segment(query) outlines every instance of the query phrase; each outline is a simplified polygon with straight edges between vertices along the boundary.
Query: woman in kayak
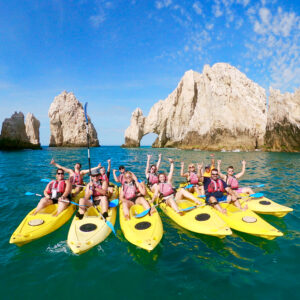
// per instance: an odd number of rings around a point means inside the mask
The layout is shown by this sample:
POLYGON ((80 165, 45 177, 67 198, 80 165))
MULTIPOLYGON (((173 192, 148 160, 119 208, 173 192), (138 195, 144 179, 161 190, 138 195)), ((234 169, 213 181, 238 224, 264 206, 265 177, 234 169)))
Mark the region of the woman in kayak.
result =
POLYGON ((246 187, 240 188, 239 187, 238 179, 242 177, 244 175, 246 167, 246 162, 244 159, 242 162, 242 171, 239 173, 235 175, 234 174, 234 170, 233 166, 229 166, 227 169, 227 173, 226 175, 221 173, 220 168, 221 170, 221 160, 219 160, 217 161, 218 167, 218 172, 220 176, 220 178, 224 180, 229 187, 239 195, 241 193, 246 193, 250 195, 255 193, 254 192, 250 187, 246 187))
MULTIPOLYGON (((120 195, 120 199, 123 205, 123 210, 125 219, 128 220, 130 219, 130 210, 131 206, 135 204, 139 204, 143 206, 145 210, 150 208, 150 206, 146 199, 144 197, 146 194, 146 190, 144 185, 140 183, 134 173, 127 171, 124 175, 124 183, 121 189, 120 195)), ((150 215, 152 212, 151 210, 150 215)))
POLYGON ((170 166, 170 170, 168 176, 164 173, 160 173, 158 177, 159 183, 155 185, 154 192, 153 196, 151 201, 154 202, 156 198, 161 197, 166 203, 168 205, 176 212, 180 214, 181 214, 177 205, 176 201, 186 198, 191 200, 193 201, 198 205, 202 205, 200 201, 185 189, 179 189, 177 192, 172 186, 172 179, 174 171, 174 160, 169 158, 170 166))
POLYGON ((39 202, 33 214, 34 215, 41 211, 44 208, 52 204, 58 204, 57 213, 53 216, 57 216, 65 209, 66 209, 69 204, 69 200, 71 199, 71 191, 72 187, 69 181, 64 179, 64 171, 62 168, 58 168, 56 174, 56 180, 50 181, 52 182, 48 183, 44 191, 44 197, 39 202))
POLYGON ((200 187, 200 185, 199 180, 201 176, 202 163, 201 165, 197 164, 197 172, 196 172, 194 164, 189 164, 188 168, 188 172, 184 173, 184 162, 181 162, 181 171, 180 173, 181 177, 185 177, 191 187, 186 189, 191 193, 193 193, 195 192, 200 195, 202 195, 204 194, 204 190, 202 182, 200 187))
POLYGON ((91 176, 92 180, 86 187, 85 193, 85 197, 80 199, 79 202, 79 209, 76 214, 77 218, 82 219, 87 208, 93 205, 99 206, 98 205, 100 204, 103 217, 106 219, 108 215, 108 206, 107 187, 103 189, 103 185, 100 180, 101 175, 100 174, 99 169, 96 169, 91 171, 91 176))
MULTIPOLYGON (((81 170, 81 165, 80 163, 76 163, 74 167, 74 170, 64 167, 55 162, 53 158, 50 163, 58 168, 62 169, 64 172, 69 173, 69 179, 72 186, 72 187, 76 189, 73 192, 73 196, 77 195, 82 189, 83 188, 82 185, 84 184, 83 179, 84 175, 88 174, 89 172, 89 170, 81 170)), ((92 170, 94 170, 100 167, 102 163, 98 163, 100 164, 96 167, 91 169, 92 170)))
POLYGON ((125 180, 124 176, 126 171, 124 166, 122 165, 120 166, 119 167, 119 171, 120 173, 118 177, 116 174, 117 170, 115 169, 113 170, 113 174, 115 182, 117 182, 121 183, 122 186, 124 184, 125 180))
POLYGON ((247 205, 245 205, 243 209, 235 193, 226 183, 226 182, 219 178, 218 169, 211 169, 211 178, 205 177, 202 176, 201 180, 203 181, 205 192, 206 198, 206 202, 222 213, 226 214, 226 210, 221 207, 219 203, 223 202, 232 203, 241 210, 247 210, 247 205), (226 194, 223 193, 228 193, 226 194))
POLYGON ((147 181, 148 186, 153 193, 154 191, 154 187, 158 182, 158 175, 157 173, 159 169, 161 161, 161 154, 159 154, 159 157, 156 165, 152 164, 150 168, 150 162, 152 155, 147 155, 147 163, 145 173, 147 181))

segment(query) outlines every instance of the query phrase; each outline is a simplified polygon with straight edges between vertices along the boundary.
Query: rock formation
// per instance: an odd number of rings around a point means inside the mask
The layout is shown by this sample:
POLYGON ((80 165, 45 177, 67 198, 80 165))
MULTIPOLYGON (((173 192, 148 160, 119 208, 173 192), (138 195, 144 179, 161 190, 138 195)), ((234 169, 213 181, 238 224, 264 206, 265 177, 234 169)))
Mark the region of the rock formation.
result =
POLYGON ((266 150, 273 151, 286 151, 291 152, 296 151, 300 151, 300 89, 296 90, 294 94, 289 93, 281 94, 279 90, 274 90, 270 87, 269 106, 267 122, 265 141, 266 146, 266 150))
POLYGON ((225 63, 217 63, 212 67, 205 65, 202 74, 190 70, 186 72, 176 88, 164 101, 160 100, 152 107, 146 118, 139 108, 133 112, 130 125, 125 132, 125 147, 138 147, 143 136, 149 133, 155 133, 159 136, 154 143, 153 147, 168 147, 195 148, 211 150, 231 149, 251 150, 263 146, 267 119, 266 110, 266 94, 264 89, 249 79, 237 69, 225 63))
MULTIPOLYGON (((77 100, 73 93, 68 93, 65 91, 59 95, 55 97, 49 109, 48 115, 50 119, 50 129, 51 133, 50 140, 50 146, 55 147, 86 147, 87 143, 86 128, 84 112, 82 104, 77 100)), ((99 146, 99 142, 97 137, 97 133, 89 118, 90 146, 95 147, 99 146)))
POLYGON ((5 119, 2 125, 1 135, 0 140, 0 149, 5 149, 9 150, 18 149, 40 149, 40 145, 31 143, 26 133, 24 121, 24 116, 22 112, 16 112, 9 118, 5 119))
POLYGON ((28 137, 29 142, 35 145, 40 145, 39 133, 40 123, 35 117, 32 113, 28 113, 26 117, 25 128, 27 137, 28 137))

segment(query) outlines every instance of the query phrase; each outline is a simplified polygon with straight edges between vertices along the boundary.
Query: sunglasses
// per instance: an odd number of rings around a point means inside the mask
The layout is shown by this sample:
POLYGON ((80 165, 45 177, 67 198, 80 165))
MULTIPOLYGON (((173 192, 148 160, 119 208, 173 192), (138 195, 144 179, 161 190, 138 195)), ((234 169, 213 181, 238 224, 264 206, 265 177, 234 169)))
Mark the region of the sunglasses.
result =
POLYGON ((219 174, 217 173, 213 173, 210 175, 216 176, 219 174))
POLYGON ((63 175, 65 174, 60 172, 58 173, 56 174, 58 175, 63 175))

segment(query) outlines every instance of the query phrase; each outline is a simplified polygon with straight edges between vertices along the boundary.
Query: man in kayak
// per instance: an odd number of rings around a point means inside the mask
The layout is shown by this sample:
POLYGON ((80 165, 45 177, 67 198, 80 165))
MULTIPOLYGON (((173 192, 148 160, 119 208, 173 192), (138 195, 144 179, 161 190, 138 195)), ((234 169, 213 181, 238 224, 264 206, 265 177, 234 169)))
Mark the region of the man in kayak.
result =
POLYGON ((169 158, 170 166, 170 170, 168 176, 164 173, 160 173, 158 177, 159 182, 155 185, 154 192, 153 196, 151 201, 153 202, 159 197, 163 199, 163 201, 166 201, 166 204, 170 206, 176 212, 180 214, 181 214, 177 205, 176 201, 186 198, 191 200, 193 201, 198 205, 202 205, 202 204, 199 200, 186 190, 184 189, 180 189, 177 191, 173 188, 172 183, 172 179, 174 171, 174 160, 169 158))
MULTIPOLYGON (((128 220, 130 219, 130 210, 131 206, 135 204, 139 204, 143 206, 145 210, 150 208, 150 206, 146 199, 144 197, 146 194, 146 190, 144 185, 139 182, 136 176, 133 172, 127 171, 124 175, 124 179, 125 181, 121 189, 120 195, 120 199, 123 205, 123 211, 125 219, 128 220)), ((150 214, 152 213, 151 211, 150 214)))
POLYGON ((235 175, 234 174, 234 170, 233 166, 229 166, 227 169, 227 173, 226 175, 221 173, 220 168, 221 170, 221 160, 218 160, 217 162, 218 168, 218 172, 220 176, 221 180, 222 178, 230 188, 237 193, 237 197, 240 193, 246 193, 250 195, 255 193, 254 192, 250 187, 239 188, 239 186, 238 179, 242 177, 244 175, 246 167, 246 162, 244 159, 242 162, 242 171, 239 173, 235 175))
POLYGON ((152 164, 150 168, 150 161, 152 157, 152 155, 147 155, 147 163, 145 173, 147 181, 148 186, 153 193, 154 191, 154 187, 158 182, 158 175, 157 173, 159 169, 161 161, 161 154, 159 154, 159 157, 156 165, 152 164))
POLYGON ((192 186, 192 187, 187 189, 190 193, 194 193, 195 192, 200 195, 202 195, 204 194, 204 190, 202 182, 201 181, 201 186, 199 180, 201 176, 201 172, 202 166, 204 164, 197 164, 197 173, 194 164, 189 164, 188 168, 188 172, 184 173, 184 162, 181 162, 181 170, 180 174, 181 176, 186 178, 190 186, 191 184, 192 186))
POLYGON ((53 216, 57 216, 65 209, 66 209, 69 204, 69 200, 71 199, 71 192, 72 186, 69 180, 65 180, 64 177, 64 171, 62 168, 58 168, 56 174, 56 180, 54 180, 48 183, 44 191, 44 197, 40 201, 37 206, 33 214, 37 214, 39 212, 44 208, 52 204, 58 204, 57 213, 53 216))
POLYGON ((108 216, 108 206, 109 206, 107 194, 107 184, 105 185, 106 189, 102 187, 104 186, 100 180, 100 176, 101 177, 99 169, 96 169, 91 171, 91 176, 92 180, 86 187, 85 193, 85 197, 80 199, 79 202, 79 208, 76 214, 77 218, 82 219, 87 208, 93 205, 97 206, 100 204, 103 217, 106 219, 108 216))
POLYGON ((115 169, 113 170, 113 174, 115 182, 118 182, 122 184, 120 185, 123 185, 125 181, 124 177, 125 171, 126 171, 124 166, 122 165, 120 166, 119 167, 119 171, 120 173, 118 177, 116 174, 117 170, 115 169))
POLYGON ((214 168, 214 169, 211 170, 211 178, 206 177, 202 177, 202 179, 204 186, 206 198, 206 202, 211 205, 216 209, 225 214, 226 214, 226 210, 221 207, 219 203, 225 202, 230 203, 232 203, 241 210, 246 210, 248 206, 244 206, 244 208, 242 208, 240 203, 236 195, 233 190, 229 187, 227 185, 223 180, 219 178, 218 170, 214 168), (223 193, 225 193, 226 191, 227 195, 223 193))
POLYGON ((205 168, 204 172, 203 177, 207 177, 210 178, 211 176, 211 171, 214 167, 215 169, 215 163, 214 154, 209 155, 211 156, 211 165, 209 165, 205 166, 205 168))
MULTIPOLYGON (((53 158, 50 163, 51 164, 58 168, 62 169, 64 172, 69 173, 69 179, 73 189, 75 189, 73 192, 73 196, 77 195, 82 189, 83 188, 82 185, 84 184, 83 179, 84 175, 88 174, 89 172, 89 170, 81 170, 81 165, 80 163, 76 163, 74 167, 74 170, 64 167, 55 162, 53 158)), ((92 170, 94 170, 102 166, 100 162, 98 166, 91 169, 92 170)))

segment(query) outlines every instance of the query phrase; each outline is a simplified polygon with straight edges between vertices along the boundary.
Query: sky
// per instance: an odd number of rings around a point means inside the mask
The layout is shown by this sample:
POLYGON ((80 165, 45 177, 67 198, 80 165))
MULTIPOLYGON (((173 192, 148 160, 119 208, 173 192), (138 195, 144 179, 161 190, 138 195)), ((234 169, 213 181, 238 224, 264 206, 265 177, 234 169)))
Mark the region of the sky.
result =
MULTIPOLYGON (((188 1, 180 0, 127 0, 102 1, 98 0, 51 0, 37 1, 0 0, 0 123, 16 111, 31 112, 41 121, 40 134, 42 145, 49 145, 50 132, 48 109, 55 96, 64 91, 73 92, 80 102, 88 102, 89 114, 98 134, 101 145, 121 145, 124 141, 124 132, 130 123, 131 114, 136 107, 140 107, 145 116, 158 100, 166 98, 175 88, 186 71, 191 69, 201 73, 205 64, 211 65, 220 62, 225 62, 233 65, 267 90, 270 86, 285 92, 291 92, 300 87, 300 1, 274 0, 269 1, 237 0, 188 1)), ((142 145, 150 145, 156 137, 151 134, 142 139, 142 145)))

